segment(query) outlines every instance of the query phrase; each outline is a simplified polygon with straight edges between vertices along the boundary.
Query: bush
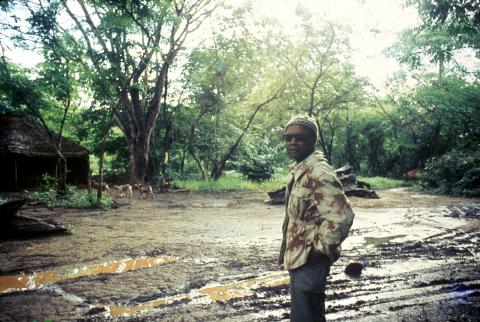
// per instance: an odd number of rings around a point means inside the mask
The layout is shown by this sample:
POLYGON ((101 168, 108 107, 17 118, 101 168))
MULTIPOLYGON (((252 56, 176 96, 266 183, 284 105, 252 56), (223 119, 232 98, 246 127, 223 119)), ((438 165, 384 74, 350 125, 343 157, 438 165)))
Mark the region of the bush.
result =
POLYGON ((44 174, 42 177, 39 189, 39 191, 45 192, 54 191, 56 190, 58 182, 54 177, 47 175, 49 174, 44 174))
POLYGON ((274 168, 269 160, 261 159, 251 159, 244 162, 240 167, 240 172, 244 175, 250 180, 257 181, 263 181, 271 178, 274 172, 274 168))
POLYGON ((470 196, 480 196, 480 165, 477 164, 477 167, 470 169, 466 172, 461 180, 455 184, 453 190, 458 193, 463 195, 470 196))
POLYGON ((28 197, 30 200, 40 202, 50 208, 60 207, 65 208, 88 208, 100 206, 101 207, 109 207, 114 202, 110 196, 103 195, 99 206, 96 202, 96 193, 89 194, 87 191, 80 191, 76 189, 76 187, 68 185, 67 190, 65 195, 57 195, 56 181, 55 178, 45 175, 44 175, 38 191, 31 193, 28 197))
POLYGON ((435 192, 458 195, 469 196, 480 196, 480 151, 462 151, 452 150, 439 157, 434 158, 428 162, 425 168, 425 172, 421 179, 422 183, 425 187, 433 188, 435 192))
POLYGON ((67 193, 61 196, 57 194, 56 190, 44 191, 39 190, 39 191, 31 193, 29 196, 29 200, 37 201, 45 205, 50 208, 60 207, 63 208, 90 208, 100 206, 98 207, 106 207, 110 206, 113 202, 112 198, 107 195, 103 195, 100 205, 96 204, 96 194, 94 193, 89 194, 88 191, 78 191, 75 187, 71 186, 67 186, 67 193))
POLYGON ((379 176, 375 177, 358 177, 358 180, 361 181, 365 182, 370 185, 370 188, 374 190, 382 190, 402 187, 409 186, 413 185, 407 181, 395 179, 383 177, 377 177, 379 176))

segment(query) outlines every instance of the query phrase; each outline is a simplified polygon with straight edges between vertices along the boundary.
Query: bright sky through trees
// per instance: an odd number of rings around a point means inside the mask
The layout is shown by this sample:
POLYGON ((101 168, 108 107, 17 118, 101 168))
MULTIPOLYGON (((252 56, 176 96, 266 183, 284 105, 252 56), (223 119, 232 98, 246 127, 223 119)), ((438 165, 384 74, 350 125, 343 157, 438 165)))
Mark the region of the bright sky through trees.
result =
MULTIPOLYGON (((386 80, 395 70, 399 69, 399 64, 393 59, 385 56, 384 50, 398 40, 398 33, 407 28, 415 26, 419 21, 417 12, 414 7, 406 7, 403 0, 277 0, 262 0, 260 1, 251 1, 258 16, 265 16, 278 19, 283 27, 285 33, 291 32, 295 24, 295 10, 300 6, 308 9, 319 21, 326 20, 345 25, 351 28, 351 46, 354 51, 352 58, 358 73, 369 78, 373 85, 378 88, 382 88, 386 80)), ((226 0, 226 3, 236 7, 249 0, 226 0)))
MULTIPOLYGON (((351 46, 354 51, 352 59, 358 73, 368 78, 374 86, 381 89, 385 81, 399 66, 395 60, 385 56, 384 50, 398 39, 398 33, 406 28, 414 26, 418 21, 418 16, 414 7, 405 7, 403 0, 275 0, 225 0, 226 6, 239 7, 249 1, 254 9, 255 18, 269 17, 278 20, 285 33, 292 33, 294 27, 299 21, 295 19, 295 12, 300 6, 308 9, 319 21, 326 20, 345 25, 351 28, 351 46)), ((41 57, 31 52, 15 48, 9 44, 10 50, 7 54, 13 61, 26 67, 31 67, 42 61, 41 57)), ((202 38, 198 33, 209 32, 204 29, 197 31, 197 37, 202 38)), ((211 23, 215 23, 212 17, 211 23)))

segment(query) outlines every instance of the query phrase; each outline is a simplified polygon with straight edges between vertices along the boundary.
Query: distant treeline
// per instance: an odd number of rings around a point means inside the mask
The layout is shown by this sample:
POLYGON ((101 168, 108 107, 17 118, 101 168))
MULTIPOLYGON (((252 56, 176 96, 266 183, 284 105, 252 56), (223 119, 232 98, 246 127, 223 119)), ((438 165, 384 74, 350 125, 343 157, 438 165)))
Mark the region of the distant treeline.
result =
POLYGON ((401 178, 408 170, 419 169, 423 184, 440 192, 467 195, 480 195, 480 92, 478 60, 466 62, 459 59, 469 53, 478 57, 480 28, 478 8, 447 3, 439 7, 434 3, 411 0, 410 4, 416 6, 422 19, 420 26, 404 32, 388 53, 405 65, 404 72, 392 75, 384 92, 375 91, 367 80, 357 75, 352 64, 347 29, 329 22, 320 25, 307 10, 296 10, 300 22, 295 39, 280 32, 273 22, 253 20, 251 13, 256 9, 247 5, 241 10, 222 9, 222 16, 216 15, 216 1, 194 0, 182 2, 159 1, 147 4, 88 1, 75 10, 69 7, 70 3, 6 2, 1 8, 11 21, 1 26, 2 35, 19 46, 40 46, 45 60, 33 70, 25 70, 9 61, 4 55, 0 61, 0 105, 3 110, 23 111, 43 119, 51 129, 79 142, 92 152, 92 168, 97 172, 105 166, 105 174, 113 180, 157 183, 174 178, 218 179, 226 170, 235 170, 254 180, 266 180, 276 171, 284 170, 289 161, 284 153, 281 135, 289 118, 295 114, 306 113, 316 118, 320 129, 318 147, 335 167, 349 163, 361 175, 401 178), (186 48, 185 41, 209 16, 215 17, 217 34, 194 48, 186 48), (18 7, 29 6, 30 17, 25 21, 13 14, 18 7), (26 23, 31 27, 26 32, 22 28, 26 23))

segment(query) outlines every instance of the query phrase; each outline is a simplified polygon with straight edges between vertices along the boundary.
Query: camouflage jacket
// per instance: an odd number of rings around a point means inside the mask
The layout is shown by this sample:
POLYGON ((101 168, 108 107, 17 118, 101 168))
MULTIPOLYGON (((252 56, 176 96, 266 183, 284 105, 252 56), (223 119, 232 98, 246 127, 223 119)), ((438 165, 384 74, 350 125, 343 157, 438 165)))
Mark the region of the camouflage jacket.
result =
POLYGON ((347 236, 353 221, 354 215, 341 184, 332 169, 324 158, 322 153, 314 152, 304 160, 290 166, 289 181, 286 192, 286 212, 283 227, 283 239, 279 259, 279 265, 283 264, 285 269, 291 270, 306 264, 309 253, 313 249, 328 256, 331 263, 335 262, 340 255, 341 248, 340 244, 347 236))

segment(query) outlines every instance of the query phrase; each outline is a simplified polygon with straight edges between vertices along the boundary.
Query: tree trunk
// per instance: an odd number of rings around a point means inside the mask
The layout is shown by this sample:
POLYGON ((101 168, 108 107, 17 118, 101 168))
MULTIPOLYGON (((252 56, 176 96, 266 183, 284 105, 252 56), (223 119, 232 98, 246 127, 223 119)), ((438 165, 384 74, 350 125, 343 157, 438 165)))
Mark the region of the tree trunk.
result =
POLYGON ((130 183, 143 183, 146 176, 150 139, 158 114, 168 67, 174 60, 179 51, 183 50, 187 35, 196 30, 217 6, 208 0, 188 1, 168 1, 152 2, 152 11, 145 5, 145 19, 136 16, 133 10, 138 6, 126 1, 114 1, 105 6, 101 6, 101 2, 78 0, 75 10, 69 7, 71 1, 60 1, 71 20, 77 27, 75 31, 83 38, 87 56, 93 69, 92 76, 98 81, 112 85, 100 88, 99 93, 106 102, 116 102, 119 98, 120 104, 115 114, 115 120, 121 129, 127 141, 130 154, 130 183), (129 29, 123 26, 114 32, 104 26, 106 12, 112 12, 112 18, 119 17, 126 19, 139 29, 138 35, 148 42, 130 41, 127 37, 129 29), (149 18, 152 13, 155 17, 149 18))
MULTIPOLYGON (((213 166, 211 172, 211 177, 215 180, 219 179, 219 177, 223 174, 224 168, 224 164, 218 163, 213 160, 212 159, 213 166)), ((231 158, 233 156, 233 152, 231 155, 229 152, 230 156, 226 156, 227 158, 231 158)))
POLYGON ((57 194, 62 196, 66 194, 67 192, 66 184, 67 174, 67 161, 65 157, 60 153, 58 153, 58 157, 57 161, 59 172, 58 185, 57 190, 57 194))
POLYGON ((207 180, 208 176, 206 168, 202 160, 199 159, 195 152, 195 151, 193 143, 194 135, 196 127, 195 124, 192 124, 191 127, 189 143, 188 142, 189 146, 188 148, 189 152, 194 160, 197 164, 201 173, 202 177, 203 180, 207 180))
POLYGON ((323 154, 330 164, 331 162, 331 153, 328 148, 328 145, 323 134, 323 132, 321 128, 319 126, 319 142, 322 148, 323 154))
POLYGON ((181 151, 181 155, 180 168, 180 173, 183 178, 184 173, 184 169, 186 156, 187 150, 186 152, 186 147, 184 146, 181 151))
POLYGON ((355 143, 355 138, 354 138, 352 125, 347 118, 346 140, 345 149, 345 157, 348 163, 352 165, 354 170, 355 171, 359 172, 360 170, 360 165, 356 158, 355 143))
MULTIPOLYGON (((165 131, 163 141, 163 150, 162 161, 161 174, 161 178, 165 178, 166 171, 168 166, 169 158, 169 153, 171 142, 170 135, 172 128, 172 120, 168 116, 167 103, 168 83, 169 85, 168 78, 168 71, 165 77, 164 89, 163 100, 164 98, 163 105, 163 118, 165 126, 165 131)), ((167 72, 168 70, 168 64, 167 66, 167 72)))
POLYGON ((444 65, 444 59, 443 54, 442 54, 439 60, 438 78, 439 86, 441 88, 443 87, 443 83, 444 65))
POLYGON ((437 156, 439 153, 441 146, 440 147, 441 133, 442 125, 440 121, 439 120, 435 126, 432 136, 431 143, 431 150, 430 157, 437 156))
POLYGON ((61 123, 60 130, 58 134, 58 138, 56 140, 54 135, 47 125, 44 119, 38 110, 35 109, 35 107, 28 105, 27 107, 33 114, 40 121, 48 135, 50 139, 53 146, 55 147, 57 155, 57 167, 60 173, 60 179, 58 180, 57 191, 57 195, 66 195, 67 162, 66 159, 61 152, 62 142, 62 136, 63 128, 66 118, 70 104, 70 100, 68 100, 66 105, 61 123))
POLYGON ((130 172, 129 181, 131 184, 140 183, 144 183, 146 175, 148 159, 149 147, 149 139, 143 135, 142 137, 138 138, 136 142, 133 143, 129 143, 130 161, 129 159, 130 172))
POLYGON ((97 189, 97 197, 96 199, 97 205, 100 205, 102 197, 103 174, 104 164, 104 153, 105 141, 104 141, 100 152, 99 161, 99 183, 97 189))
POLYGON ((206 111, 202 111, 198 116, 196 120, 191 124, 190 129, 190 133, 188 141, 188 151, 191 155, 194 160, 197 164, 201 173, 203 181, 204 180, 208 180, 208 176, 207 172, 206 167, 203 161, 199 159, 199 158, 196 154, 194 146, 194 142, 196 127, 196 125, 200 120, 206 113, 206 111))
POLYGON ((66 102, 62 119, 58 135, 58 140, 56 143, 58 158, 58 167, 60 172, 57 190, 57 195, 65 195, 66 193, 67 165, 67 161, 61 152, 62 146, 62 138, 63 130, 69 108, 70 108, 71 100, 68 98, 66 102))
POLYGON ((99 164, 99 183, 97 191, 97 204, 100 205, 102 197, 103 174, 104 164, 104 156, 107 138, 110 130, 112 126, 115 112, 117 108, 118 107, 114 106, 111 112, 110 117, 104 131, 103 135, 102 144, 100 149, 99 164))

